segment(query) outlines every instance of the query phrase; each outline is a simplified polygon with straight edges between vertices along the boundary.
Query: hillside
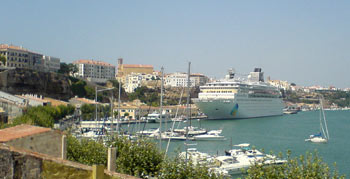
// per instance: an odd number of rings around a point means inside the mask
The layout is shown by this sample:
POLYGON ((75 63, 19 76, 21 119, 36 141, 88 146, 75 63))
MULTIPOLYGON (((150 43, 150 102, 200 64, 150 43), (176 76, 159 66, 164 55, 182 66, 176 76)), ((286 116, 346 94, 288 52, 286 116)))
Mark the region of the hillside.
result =
POLYGON ((67 100, 73 96, 70 86, 70 82, 67 76, 61 74, 48 72, 40 72, 32 70, 26 69, 13 69, 0 72, 0 90, 13 94, 21 95, 22 94, 36 94, 57 99, 67 100))

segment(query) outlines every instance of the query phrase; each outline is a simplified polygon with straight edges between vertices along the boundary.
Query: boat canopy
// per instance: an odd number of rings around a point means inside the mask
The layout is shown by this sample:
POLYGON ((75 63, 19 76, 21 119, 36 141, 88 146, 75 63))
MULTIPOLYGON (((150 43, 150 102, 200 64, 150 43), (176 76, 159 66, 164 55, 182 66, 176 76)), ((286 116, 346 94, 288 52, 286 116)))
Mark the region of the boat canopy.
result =
POLYGON ((321 137, 322 135, 321 131, 320 133, 312 135, 314 136, 312 137, 321 137))

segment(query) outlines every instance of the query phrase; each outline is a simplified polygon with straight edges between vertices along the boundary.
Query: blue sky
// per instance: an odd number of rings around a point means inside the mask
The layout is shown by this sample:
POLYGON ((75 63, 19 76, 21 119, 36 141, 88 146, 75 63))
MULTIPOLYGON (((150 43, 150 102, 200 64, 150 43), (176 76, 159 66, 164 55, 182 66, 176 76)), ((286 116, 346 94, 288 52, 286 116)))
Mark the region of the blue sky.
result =
POLYGON ((198 0, 156 1, 152 0, 138 1, 107 1, 73 0, 48 1, 40 0, 30 1, 20 0, 16 1, 4 0, 1 4, 2 15, 0 19, 0 43, 5 43, 17 45, 48 55, 59 57, 65 62, 71 62, 77 59, 91 59, 105 61, 116 65, 116 58, 123 57, 125 63, 134 64, 153 64, 158 71, 163 65, 166 72, 186 71, 188 61, 192 61, 192 71, 202 73, 211 77, 222 78, 226 73, 228 68, 233 68, 239 73, 246 74, 255 67, 262 67, 266 77, 284 80, 307 86, 318 84, 326 86, 333 85, 340 87, 350 87, 349 69, 350 65, 350 1, 326 1, 320 0, 298 1, 226 1, 198 0))

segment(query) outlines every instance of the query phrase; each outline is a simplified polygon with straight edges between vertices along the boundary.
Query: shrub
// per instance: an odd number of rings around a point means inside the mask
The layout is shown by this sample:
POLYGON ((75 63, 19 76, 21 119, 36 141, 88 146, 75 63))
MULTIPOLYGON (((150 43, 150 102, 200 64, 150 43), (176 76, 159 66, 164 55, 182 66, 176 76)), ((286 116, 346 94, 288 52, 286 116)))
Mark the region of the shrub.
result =
POLYGON ((311 153, 307 152, 305 156, 304 155, 294 158, 289 157, 291 153, 289 150, 287 153, 287 162, 281 165, 273 165, 265 166, 256 164, 252 167, 248 169, 246 179, 267 178, 321 178, 325 179, 336 178, 345 178, 345 176, 339 176, 338 172, 335 168, 332 173, 327 164, 323 162, 321 158, 319 157, 317 152, 311 153))

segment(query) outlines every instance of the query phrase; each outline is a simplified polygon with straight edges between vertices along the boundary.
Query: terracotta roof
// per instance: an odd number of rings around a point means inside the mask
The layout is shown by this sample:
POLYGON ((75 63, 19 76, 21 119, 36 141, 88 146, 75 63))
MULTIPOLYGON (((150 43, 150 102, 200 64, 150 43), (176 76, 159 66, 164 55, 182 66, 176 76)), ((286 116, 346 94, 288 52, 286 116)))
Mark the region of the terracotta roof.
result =
POLYGON ((100 104, 98 101, 97 103, 93 100, 91 100, 86 98, 82 98, 74 97, 76 98, 71 98, 71 99, 80 101, 84 103, 91 104, 100 104))
POLYGON ((6 142, 11 140, 28 136, 32 135, 46 132, 51 130, 50 128, 46 128, 34 126, 24 124, 0 130, 0 142, 6 142))
POLYGON ((153 65, 149 65, 135 64, 123 64, 123 68, 153 68, 153 65))
POLYGON ((36 52, 30 51, 29 50, 19 46, 10 45, 6 44, 0 44, 0 49, 8 49, 19 50, 32 53, 38 54, 42 55, 41 54, 36 52))
POLYGON ((77 64, 90 64, 97 65, 106 66, 110 66, 114 67, 114 65, 104 62, 100 61, 96 61, 92 60, 80 59, 82 60, 77 60, 72 63, 77 64))
POLYGON ((9 49, 22 50, 26 51, 28 50, 21 47, 12 45, 4 44, 0 44, 0 49, 9 49))
POLYGON ((51 102, 51 106, 56 106, 63 105, 67 106, 69 103, 64 101, 58 100, 51 98, 46 97, 43 99, 49 102, 51 102))

